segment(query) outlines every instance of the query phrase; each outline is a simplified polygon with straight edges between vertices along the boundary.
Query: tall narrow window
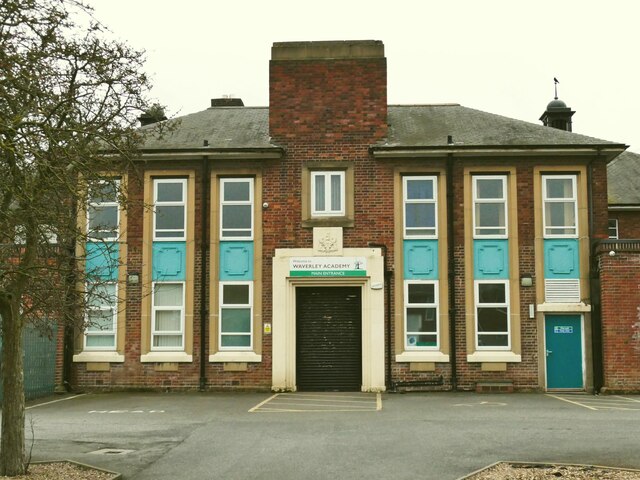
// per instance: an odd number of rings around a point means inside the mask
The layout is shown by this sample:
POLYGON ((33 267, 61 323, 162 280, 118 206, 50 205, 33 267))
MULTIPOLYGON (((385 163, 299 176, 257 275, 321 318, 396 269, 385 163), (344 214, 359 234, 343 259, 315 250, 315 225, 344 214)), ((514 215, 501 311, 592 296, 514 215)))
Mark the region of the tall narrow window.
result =
POLYGON ((619 237, 618 224, 618 219, 609 219, 608 222, 608 235, 610 239, 618 239, 619 237))
POLYGON ((153 240, 178 241, 186 240, 186 203, 187 183, 187 179, 163 179, 154 179, 154 204, 153 227, 153 240))
POLYGON ((89 240, 96 241, 117 241, 119 234, 119 205, 117 199, 117 191, 119 184, 119 180, 109 181, 105 181, 100 183, 89 192, 89 201, 87 211, 87 230, 89 240))
POLYGON ((116 291, 117 287, 116 283, 105 283, 87 284, 87 292, 86 300, 87 304, 85 320, 86 324, 84 342, 85 350, 95 350, 100 351, 116 349, 117 296, 116 291))
POLYGON ((220 282, 220 329, 219 346, 221 350, 252 350, 252 292, 253 282, 220 282))
POLYGON ((220 234, 222 240, 251 240, 253 237, 253 204, 254 195, 253 190, 253 178, 225 178, 220 180, 220 202, 221 206, 220 225, 220 234))
POLYGON ((576 175, 546 175, 542 177, 543 204, 544 202, 543 213, 544 236, 548 238, 566 238, 577 237, 578 232, 577 223, 577 206, 576 175))
POLYGON ((478 349, 505 350, 510 349, 509 320, 509 290, 508 281, 475 281, 475 288, 476 322, 476 329, 477 335, 476 340, 478 349))
POLYGON ((311 212, 312 216, 345 216, 345 171, 311 171, 311 212))
POLYGON ((507 238, 507 187, 506 176, 502 175, 498 176, 473 176, 473 201, 474 237, 477 238, 489 237, 494 238, 507 238))
POLYGON ((152 350, 183 350, 184 346, 184 283, 180 282, 172 283, 153 283, 152 316, 152 350))
POLYGON ((403 176, 404 230, 404 237, 417 239, 424 238, 437 238, 437 180, 435 176, 403 176))
POLYGON ((438 349, 439 344, 438 339, 438 310, 437 303, 438 293, 437 282, 415 281, 405 281, 405 348, 409 350, 432 349, 438 349))

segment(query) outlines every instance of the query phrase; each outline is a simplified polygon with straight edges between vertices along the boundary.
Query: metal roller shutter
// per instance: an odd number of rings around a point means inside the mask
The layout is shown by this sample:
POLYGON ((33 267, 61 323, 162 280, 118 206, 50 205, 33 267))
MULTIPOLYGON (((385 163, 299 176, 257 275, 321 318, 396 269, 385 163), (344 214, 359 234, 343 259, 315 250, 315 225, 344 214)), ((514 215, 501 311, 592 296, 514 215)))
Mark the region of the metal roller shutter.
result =
POLYGON ((360 391, 362 382, 361 326, 362 320, 361 287, 297 287, 296 292, 296 341, 297 388, 301 391, 360 391))

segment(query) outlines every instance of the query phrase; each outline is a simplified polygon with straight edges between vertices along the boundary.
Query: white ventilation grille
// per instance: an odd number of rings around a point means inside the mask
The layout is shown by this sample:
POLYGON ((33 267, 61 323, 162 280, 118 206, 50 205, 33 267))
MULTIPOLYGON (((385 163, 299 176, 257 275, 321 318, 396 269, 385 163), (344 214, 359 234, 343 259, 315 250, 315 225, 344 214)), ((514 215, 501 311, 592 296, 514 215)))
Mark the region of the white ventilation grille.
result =
POLYGON ((580 279, 545 279, 545 302, 552 303, 580 303, 580 279))

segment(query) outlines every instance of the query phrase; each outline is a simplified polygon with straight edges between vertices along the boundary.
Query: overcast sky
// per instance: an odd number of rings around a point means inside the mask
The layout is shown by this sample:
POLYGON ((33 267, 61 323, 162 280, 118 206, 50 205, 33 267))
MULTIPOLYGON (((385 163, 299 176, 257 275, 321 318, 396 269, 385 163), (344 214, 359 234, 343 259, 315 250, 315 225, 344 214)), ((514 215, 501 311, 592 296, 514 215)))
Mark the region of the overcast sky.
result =
POLYGON ((293 41, 374 39, 384 41, 388 70, 388 99, 390 104, 453 103, 536 123, 554 94, 553 77, 559 78, 559 97, 577 112, 573 118, 573 132, 630 145, 632 150, 640 153, 640 0, 386 0, 254 0, 179 0, 89 0, 97 16, 116 36, 147 52, 147 69, 155 86, 152 94, 175 116, 207 109, 212 98, 230 95, 242 98, 247 106, 268 106, 268 65, 272 42, 293 41))

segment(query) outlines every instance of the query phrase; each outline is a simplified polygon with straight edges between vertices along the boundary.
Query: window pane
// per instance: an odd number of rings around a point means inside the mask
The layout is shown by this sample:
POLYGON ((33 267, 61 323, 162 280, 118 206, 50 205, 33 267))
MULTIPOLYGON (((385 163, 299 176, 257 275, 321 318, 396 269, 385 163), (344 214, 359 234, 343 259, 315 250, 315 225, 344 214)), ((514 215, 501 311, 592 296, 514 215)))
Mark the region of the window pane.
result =
POLYGON ((86 338, 86 345, 88 348, 92 347, 96 348, 97 347, 115 347, 115 335, 88 335, 86 338))
POLYGON ((336 211, 341 211, 342 207, 341 194, 341 175, 331 175, 331 211, 338 212, 336 211))
POLYGON ((503 307, 484 307, 482 308, 478 308, 478 332, 506 332, 508 329, 507 309, 503 307))
POLYGON ((182 306, 182 292, 183 284, 156 284, 154 294, 154 306, 182 306))
POLYGON ((166 311, 162 310, 155 312, 155 331, 181 331, 181 311, 166 311))
POLYGON ((222 286, 223 290, 223 304, 226 305, 249 305, 249 285, 232 285, 228 284, 222 286))
POLYGON ((182 182, 173 183, 157 182, 157 194, 156 201, 161 202, 166 202, 170 201, 175 202, 183 202, 183 186, 184 186, 182 182))
POLYGON ((481 303, 502 304, 506 303, 505 290, 505 285, 501 283, 497 284, 486 283, 478 284, 478 302, 481 303))
POLYGON ((250 201, 250 181, 245 181, 243 182, 223 182, 224 188, 223 201, 250 201))
MULTIPOLYGON (((503 203, 476 203, 475 218, 477 227, 505 227, 505 209, 503 203)), ((488 234, 488 232, 483 229, 480 233, 488 234)), ((504 230, 500 230, 500 233, 504 233, 504 230)))
POLYGON ((315 211, 325 211, 325 177, 320 175, 315 175, 315 211))
POLYGON ((109 310, 99 310, 91 311, 87 313, 87 331, 90 332, 113 331, 113 321, 114 319, 113 312, 110 308, 109 310))
POLYGON ((437 332, 436 310, 435 308, 407 308, 407 332, 437 332))
POLYGON ((87 294, 87 305, 90 307, 103 307, 115 305, 116 301, 116 285, 111 283, 107 283, 103 284, 87 285, 88 296, 87 294))
POLYGON ((568 226, 572 227, 575 226, 575 215, 574 202, 547 202, 545 205, 545 218, 547 226, 568 226))
POLYGON ((251 339, 250 335, 223 335, 221 338, 221 347, 251 347, 251 339))
POLYGON ((154 335, 153 342, 153 347, 182 347, 182 335, 154 335))
POLYGON ((251 229, 251 205, 223 205, 222 210, 222 229, 251 229))
POLYGON ((478 336, 478 347, 508 347, 508 335, 504 334, 500 335, 490 334, 483 334, 478 336))
POLYGON ((572 179, 547 178, 546 181, 546 192, 547 198, 552 199, 573 198, 573 184, 572 179))
POLYGON ((420 180, 414 179, 408 179, 406 182, 407 193, 406 191, 407 199, 412 200, 419 199, 432 200, 434 199, 433 184, 433 180, 421 179, 420 180))
MULTIPOLYGON (((156 206, 156 229, 163 230, 183 230, 185 225, 184 218, 185 214, 183 206, 156 206)), ((175 235, 178 236, 177 232, 175 235)))
POLYGON ((504 199, 503 182, 501 179, 486 179, 476 178, 476 198, 481 199, 504 199))
POLYGON ((427 204, 405 204, 406 220, 406 228, 425 227, 435 227, 435 204, 431 203, 427 204))
POLYGON ((239 333, 241 332, 250 333, 251 329, 251 318, 250 309, 233 309, 221 308, 221 332, 230 332, 239 333))
POLYGON ((91 231, 100 230, 116 231, 118 226, 117 223, 118 211, 118 207, 114 205, 115 206, 90 206, 88 210, 89 224, 89 228, 91 231))
POLYGON ((117 191, 115 183, 101 183, 92 187, 89 196, 89 200, 91 203, 95 203, 116 202, 117 198, 117 191))
POLYGON ((408 285, 408 303, 413 304, 431 304, 435 303, 435 285, 426 283, 413 283, 408 285))
POLYGON ((437 335, 407 335, 407 345, 411 347, 437 347, 437 335))

